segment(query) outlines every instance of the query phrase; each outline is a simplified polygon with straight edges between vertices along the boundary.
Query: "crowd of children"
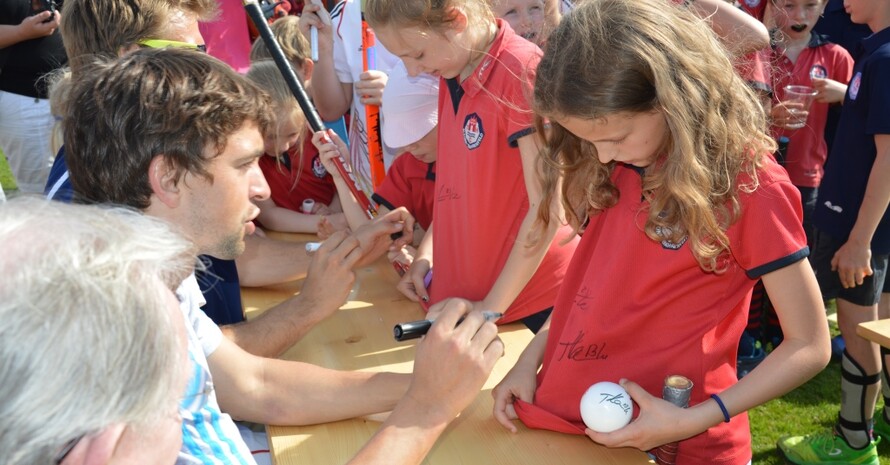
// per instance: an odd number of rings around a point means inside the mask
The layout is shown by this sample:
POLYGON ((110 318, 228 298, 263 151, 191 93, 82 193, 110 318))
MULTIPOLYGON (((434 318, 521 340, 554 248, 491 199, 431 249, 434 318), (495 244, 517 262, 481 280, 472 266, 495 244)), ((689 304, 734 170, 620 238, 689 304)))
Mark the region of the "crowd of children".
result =
MULTIPOLYGON (((831 352, 824 304, 836 298, 840 331, 844 337, 839 421, 829 432, 782 438, 776 446, 792 464, 877 464, 876 434, 890 439, 890 352, 855 336, 857 324, 890 315, 887 274, 890 236, 890 4, 883 0, 846 0, 843 13, 829 0, 745 0, 738 8, 721 0, 343 0, 292 2, 270 17, 272 33, 324 121, 346 120, 346 132, 313 130, 265 43, 256 39, 246 64, 239 58, 230 63, 264 94, 263 155, 256 160, 269 189, 253 186, 259 229, 316 234, 340 245, 346 234, 374 226, 365 197, 380 216, 405 207, 413 218, 413 237, 400 239, 388 255, 403 272, 397 289, 436 316, 463 298, 474 309, 503 313, 497 324, 520 322, 537 334, 495 391, 494 420, 515 433, 517 419, 529 427, 585 435, 608 447, 632 447, 645 451, 679 441, 677 463, 751 464, 752 453, 747 411, 801 385, 825 367, 831 352), (585 429, 577 404, 591 383, 619 380, 636 403, 633 423, 609 434, 585 429), (678 374, 694 382, 688 409, 683 410, 661 399, 663 381, 678 374), (827 10, 847 22, 820 31, 819 20, 827 10), (867 25, 872 34, 857 43, 854 24, 867 25), (794 90, 812 94, 812 104, 791 100, 794 90), (875 414, 877 395, 884 394, 885 410, 875 414)), ((205 1, 133 0, 147 2, 160 13, 144 22, 153 38, 165 32, 159 17, 186 18, 168 26, 188 32, 188 42, 136 38, 137 48, 202 48, 204 32, 210 54, 244 48, 240 37, 229 46, 205 1), (196 19, 207 20, 198 33, 196 19)), ((47 186, 50 197, 70 194, 63 150, 47 186)), ((77 54, 71 64, 76 76, 93 63, 77 54)), ((113 47, 106 60, 131 50, 113 47)), ((77 194, 87 199, 82 179, 77 194)))

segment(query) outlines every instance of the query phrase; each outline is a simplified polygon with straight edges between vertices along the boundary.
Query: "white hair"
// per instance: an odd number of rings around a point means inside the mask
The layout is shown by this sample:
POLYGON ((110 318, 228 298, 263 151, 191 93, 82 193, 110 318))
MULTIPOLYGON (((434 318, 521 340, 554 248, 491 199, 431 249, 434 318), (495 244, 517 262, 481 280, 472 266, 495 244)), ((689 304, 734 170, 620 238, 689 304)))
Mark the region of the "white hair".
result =
POLYGON ((195 261, 195 247, 159 220, 120 208, 76 205, 19 197, 0 205, 0 420, 0 463, 11 465, 51 464, 65 443, 115 424, 140 426, 171 413, 175 396, 183 390, 184 351, 165 288, 174 289, 192 269, 195 261))

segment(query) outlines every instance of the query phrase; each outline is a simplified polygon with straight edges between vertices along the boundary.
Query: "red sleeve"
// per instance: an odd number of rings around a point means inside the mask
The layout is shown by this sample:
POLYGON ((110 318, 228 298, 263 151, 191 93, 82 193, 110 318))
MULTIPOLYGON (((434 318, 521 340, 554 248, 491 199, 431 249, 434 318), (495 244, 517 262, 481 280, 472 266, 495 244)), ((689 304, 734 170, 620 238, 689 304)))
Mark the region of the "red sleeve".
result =
POLYGON ((759 185, 754 192, 740 194, 742 212, 738 220, 727 231, 732 255, 735 260, 746 272, 749 277, 753 279, 801 260, 809 254, 806 238, 802 225, 802 209, 799 191, 790 181, 784 170, 770 157, 764 156, 764 166, 758 170, 758 179, 759 185))
POLYGON ((410 183, 406 172, 407 162, 413 155, 406 153, 396 158, 389 170, 384 180, 374 193, 374 200, 390 209, 391 210, 403 206, 411 212, 415 211, 410 183))

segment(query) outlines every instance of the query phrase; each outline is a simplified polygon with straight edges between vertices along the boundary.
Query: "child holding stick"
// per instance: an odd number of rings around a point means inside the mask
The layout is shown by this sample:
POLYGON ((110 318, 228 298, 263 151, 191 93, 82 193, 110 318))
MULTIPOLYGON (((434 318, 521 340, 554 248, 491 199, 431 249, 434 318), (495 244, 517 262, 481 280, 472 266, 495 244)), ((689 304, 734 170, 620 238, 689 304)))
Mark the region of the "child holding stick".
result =
POLYGON ((554 218, 546 227, 535 227, 536 211, 542 200, 538 154, 541 140, 532 127, 533 119, 528 99, 541 49, 515 34, 507 22, 495 19, 486 0, 446 0, 438 3, 424 0, 376 0, 367 3, 366 16, 384 47, 402 59, 411 76, 423 72, 441 77, 438 100, 439 119, 436 194, 432 225, 420 246, 410 270, 398 286, 410 299, 436 302, 455 296, 473 301, 478 309, 506 313, 499 323, 521 320, 535 332, 546 320, 576 243, 568 226, 563 226, 558 207, 554 209, 554 218), (428 292, 423 281, 432 266, 436 271, 428 292))

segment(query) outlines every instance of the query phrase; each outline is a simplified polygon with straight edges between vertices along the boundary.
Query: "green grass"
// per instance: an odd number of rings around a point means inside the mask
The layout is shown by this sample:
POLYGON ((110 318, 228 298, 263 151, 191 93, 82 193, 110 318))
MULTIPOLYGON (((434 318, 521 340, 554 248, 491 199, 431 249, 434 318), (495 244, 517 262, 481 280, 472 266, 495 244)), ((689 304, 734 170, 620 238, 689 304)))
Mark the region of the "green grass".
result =
MULTIPOLYGON (((777 451, 775 443, 782 435, 801 435, 820 431, 833 427, 838 415, 840 396, 840 362, 833 361, 823 371, 808 382, 788 394, 749 411, 752 439, 753 465, 778 465, 786 463, 777 451)), ((881 463, 890 463, 890 442, 886 443, 882 442, 878 447, 881 463)), ((838 334, 836 324, 831 323, 831 333, 832 337, 838 334)), ((835 314, 834 302, 829 302, 828 314, 835 314)), ((877 412, 882 407, 883 401, 879 398, 877 412)))
POLYGON ((5 155, 0 150, 0 184, 7 195, 7 197, 17 188, 15 180, 10 171, 5 155))
MULTIPOLYGON (((825 370, 804 385, 780 398, 749 411, 753 444, 753 465, 779 465, 785 463, 776 450, 775 443, 782 435, 792 435, 807 434, 831 427, 836 419, 840 397, 840 363, 832 362, 825 370)), ((0 151, 0 181, 7 196, 16 189, 15 181, 10 172, 5 158, 0 151)), ((890 442, 879 444, 880 460, 885 463, 890 463, 890 442)), ((836 329, 832 328, 832 335, 837 334, 836 329)), ((829 309, 829 313, 833 313, 833 309, 829 309)))

